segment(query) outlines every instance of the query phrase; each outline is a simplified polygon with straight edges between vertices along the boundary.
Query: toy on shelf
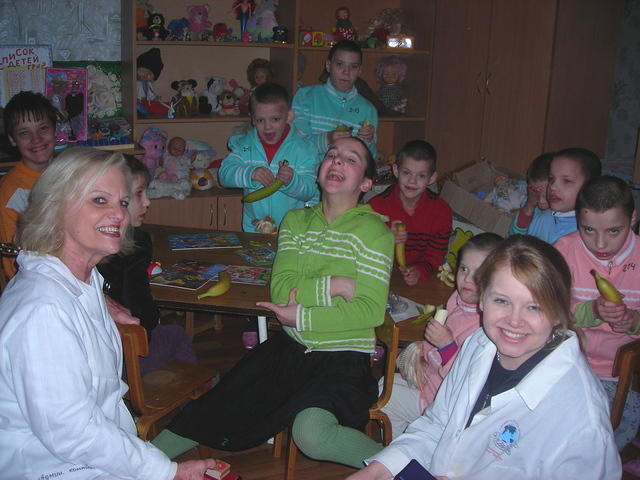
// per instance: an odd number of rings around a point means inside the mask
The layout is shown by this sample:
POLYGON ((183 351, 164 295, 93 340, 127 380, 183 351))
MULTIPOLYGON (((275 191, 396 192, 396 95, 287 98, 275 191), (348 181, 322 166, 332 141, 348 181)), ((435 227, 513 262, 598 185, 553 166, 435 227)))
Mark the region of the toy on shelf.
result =
POLYGON ((153 88, 153 82, 158 79, 164 66, 161 57, 160 49, 153 48, 139 55, 136 62, 137 68, 137 112, 143 115, 154 114, 166 115, 170 106, 165 103, 161 102, 161 97, 156 94, 153 88))
POLYGON ((236 116, 240 114, 240 111, 238 103, 238 99, 235 93, 232 90, 224 89, 220 95, 218 100, 220 105, 219 115, 224 116, 236 116))
POLYGON ((389 26, 385 25, 382 19, 378 17, 371 19, 367 28, 369 36, 367 40, 367 48, 383 48, 386 46, 387 38, 390 32, 389 26))
POLYGON ((407 65, 399 56, 389 56, 381 59, 376 66, 375 77, 381 86, 377 95, 385 106, 396 112, 405 113, 408 101, 401 83, 406 79, 407 65))
POLYGON ((196 95, 195 88, 197 86, 197 82, 192 79, 175 81, 170 84, 172 89, 176 90, 177 94, 172 99, 172 104, 175 109, 175 116, 194 116, 199 113, 198 104, 198 99, 196 95))
POLYGON ((166 147, 167 137, 168 139, 167 133, 155 127, 148 127, 143 133, 139 141, 139 145, 145 150, 145 154, 136 156, 141 161, 146 165, 152 177, 154 177, 157 169, 161 164, 166 147))
POLYGON ((250 62, 250 63, 247 67, 247 79, 251 87, 251 92, 258 86, 262 84, 273 80, 273 73, 272 66, 270 61, 262 58, 256 58, 250 62))
POLYGON ((255 42, 263 42, 271 40, 274 35, 274 27, 279 26, 275 16, 275 12, 279 4, 279 0, 262 0, 248 20, 246 25, 246 29, 249 33, 255 42))
POLYGON ((181 137, 172 137, 167 144, 167 150, 162 159, 162 167, 158 168, 155 173, 155 178, 162 180, 174 181, 183 180, 188 180, 191 161, 190 157, 186 153, 186 141, 181 137))
POLYGON ((165 20, 164 16, 160 13, 156 12, 149 13, 147 20, 147 26, 145 34, 148 40, 165 40, 169 32, 165 27, 165 20))
POLYGON ((288 41, 288 30, 286 27, 282 26, 277 26, 273 27, 273 42, 275 43, 279 43, 286 44, 288 41))
POLYGON ((53 68, 47 67, 45 77, 45 95, 59 111, 63 119, 58 128, 56 134, 57 140, 63 142, 74 142, 87 139, 88 112, 87 107, 87 70, 83 68, 53 68))
POLYGON ((335 13, 335 17, 337 21, 335 26, 332 30, 334 34, 334 40, 337 42, 343 40, 350 40, 355 41, 357 38, 357 34, 355 28, 350 20, 350 12, 349 8, 345 6, 341 6, 336 9, 335 13))
POLYGON ((215 159, 217 153, 212 146, 204 142, 187 141, 187 150, 191 160, 191 168, 189 177, 192 188, 198 190, 207 190, 217 185, 217 170, 222 160, 215 159))
POLYGON ((220 105, 218 99, 224 88, 226 81, 223 77, 211 76, 207 82, 207 88, 199 94, 199 112, 203 114, 208 114, 214 112, 218 112, 220 109, 220 105))
POLYGON ((234 79, 228 80, 227 86, 236 96, 238 101, 239 113, 242 114, 248 114, 250 109, 250 104, 249 106, 251 91, 239 84, 239 82, 234 79))
POLYGON ((236 13, 236 17, 240 22, 240 37, 241 41, 246 43, 250 41, 251 37, 247 29, 248 22, 255 9, 255 0, 234 0, 234 1, 231 7, 231 11, 236 13))
POLYGON ((231 41, 231 36, 232 30, 228 28, 226 24, 221 22, 214 24, 213 29, 212 40, 218 42, 231 41))
POLYGON ((166 38, 167 41, 185 41, 187 37, 190 25, 189 21, 185 16, 179 19, 175 19, 170 21, 167 27, 169 32, 166 38))
POLYGON ((188 31, 190 34, 190 40, 195 41, 204 41, 209 39, 211 35, 212 23, 208 20, 209 12, 209 4, 204 4, 202 5, 196 5, 188 6, 187 10, 189 18, 189 26, 188 31))
POLYGON ((127 120, 123 117, 115 117, 102 120, 93 119, 89 121, 88 130, 87 141, 78 141, 76 145, 95 147, 112 150, 130 148, 132 147, 131 132, 131 128, 127 120))

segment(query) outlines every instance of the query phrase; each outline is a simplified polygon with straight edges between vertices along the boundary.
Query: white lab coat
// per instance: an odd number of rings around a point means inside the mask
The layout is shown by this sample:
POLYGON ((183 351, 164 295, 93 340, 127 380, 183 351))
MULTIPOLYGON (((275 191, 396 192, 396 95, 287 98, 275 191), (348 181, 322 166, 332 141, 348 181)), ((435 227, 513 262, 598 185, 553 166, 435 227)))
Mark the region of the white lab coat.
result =
POLYGON ((122 364, 122 348, 116 327, 108 313, 102 292, 103 279, 95 269, 91 272, 91 285, 78 281, 58 258, 21 253, 18 258, 20 270, 0 297, 0 479, 107 479, 168 480, 174 477, 178 466, 152 445, 137 438, 135 425, 121 398, 128 388, 121 380, 122 364))
POLYGON ((514 388, 492 398, 491 405, 476 414, 470 426, 465 429, 470 413, 487 378, 497 348, 480 328, 465 343, 431 406, 383 451, 368 460, 382 462, 395 476, 413 457, 434 475, 446 476, 452 479, 494 480, 499 479, 557 479, 561 480, 620 479, 621 465, 610 424, 606 396, 598 380, 592 372, 579 348, 577 337, 573 334, 545 358, 514 388))

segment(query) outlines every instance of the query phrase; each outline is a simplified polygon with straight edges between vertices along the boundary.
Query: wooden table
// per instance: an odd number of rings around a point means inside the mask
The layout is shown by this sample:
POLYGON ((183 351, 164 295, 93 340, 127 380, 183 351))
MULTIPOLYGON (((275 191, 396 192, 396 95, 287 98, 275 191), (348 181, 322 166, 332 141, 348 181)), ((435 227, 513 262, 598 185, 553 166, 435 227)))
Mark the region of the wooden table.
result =
MULTIPOLYGON (((160 308, 193 312, 209 312, 253 316, 259 316, 259 333, 261 341, 266 337, 266 316, 275 317, 272 312, 255 305, 257 301, 270 301, 269 286, 260 286, 240 284, 234 284, 228 292, 218 297, 207 297, 199 301, 196 296, 210 287, 210 282, 196 291, 156 285, 151 286, 152 295, 160 308)), ((232 249, 185 250, 177 251, 170 250, 167 237, 172 234, 203 233, 208 231, 181 227, 172 227, 153 225, 146 225, 142 228, 153 236, 153 260, 161 262, 163 266, 167 267, 183 259, 191 259, 224 264, 247 265, 248 263, 232 249)), ((399 271, 394 267, 390 287, 392 292, 422 304, 428 303, 437 305, 446 303, 453 290, 434 277, 425 282, 412 287, 405 284, 399 271)), ((401 340, 419 340, 423 338, 425 324, 411 325, 412 318, 399 323, 401 340)), ((277 239, 275 235, 254 234, 235 232, 244 246, 248 246, 250 241, 261 242, 273 250, 277 250, 277 239)))

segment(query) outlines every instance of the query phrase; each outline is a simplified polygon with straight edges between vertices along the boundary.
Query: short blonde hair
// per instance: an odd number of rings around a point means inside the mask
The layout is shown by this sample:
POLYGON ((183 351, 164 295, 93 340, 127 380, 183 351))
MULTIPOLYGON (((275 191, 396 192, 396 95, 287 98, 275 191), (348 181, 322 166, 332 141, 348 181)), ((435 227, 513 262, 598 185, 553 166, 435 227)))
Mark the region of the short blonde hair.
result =
MULTIPOLYGON (((59 256, 63 247, 65 210, 74 201, 78 201, 86 195, 95 183, 107 171, 112 168, 120 169, 127 180, 127 189, 131 190, 131 174, 125 159, 121 154, 89 148, 74 147, 67 150, 60 154, 45 171, 36 183, 30 194, 28 208, 21 217, 16 239, 18 246, 27 251, 38 254, 59 256)), ((131 249, 132 238, 130 228, 121 237, 121 249, 131 249)))

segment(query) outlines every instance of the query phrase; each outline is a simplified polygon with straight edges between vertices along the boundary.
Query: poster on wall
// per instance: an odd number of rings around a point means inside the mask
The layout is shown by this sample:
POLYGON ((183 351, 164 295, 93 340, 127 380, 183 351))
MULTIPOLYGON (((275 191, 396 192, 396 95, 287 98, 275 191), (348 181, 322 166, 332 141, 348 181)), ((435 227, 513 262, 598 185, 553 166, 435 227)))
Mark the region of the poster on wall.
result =
POLYGON ((23 90, 29 90, 40 93, 45 93, 45 68, 52 66, 52 51, 50 45, 13 45, 0 45, 0 107, 4 107, 13 96, 23 90))
POLYGON ((81 140, 87 140, 87 125, 88 121, 87 106, 87 69, 46 68, 45 95, 59 111, 62 117, 57 126, 56 140, 60 142, 75 142, 81 140))

